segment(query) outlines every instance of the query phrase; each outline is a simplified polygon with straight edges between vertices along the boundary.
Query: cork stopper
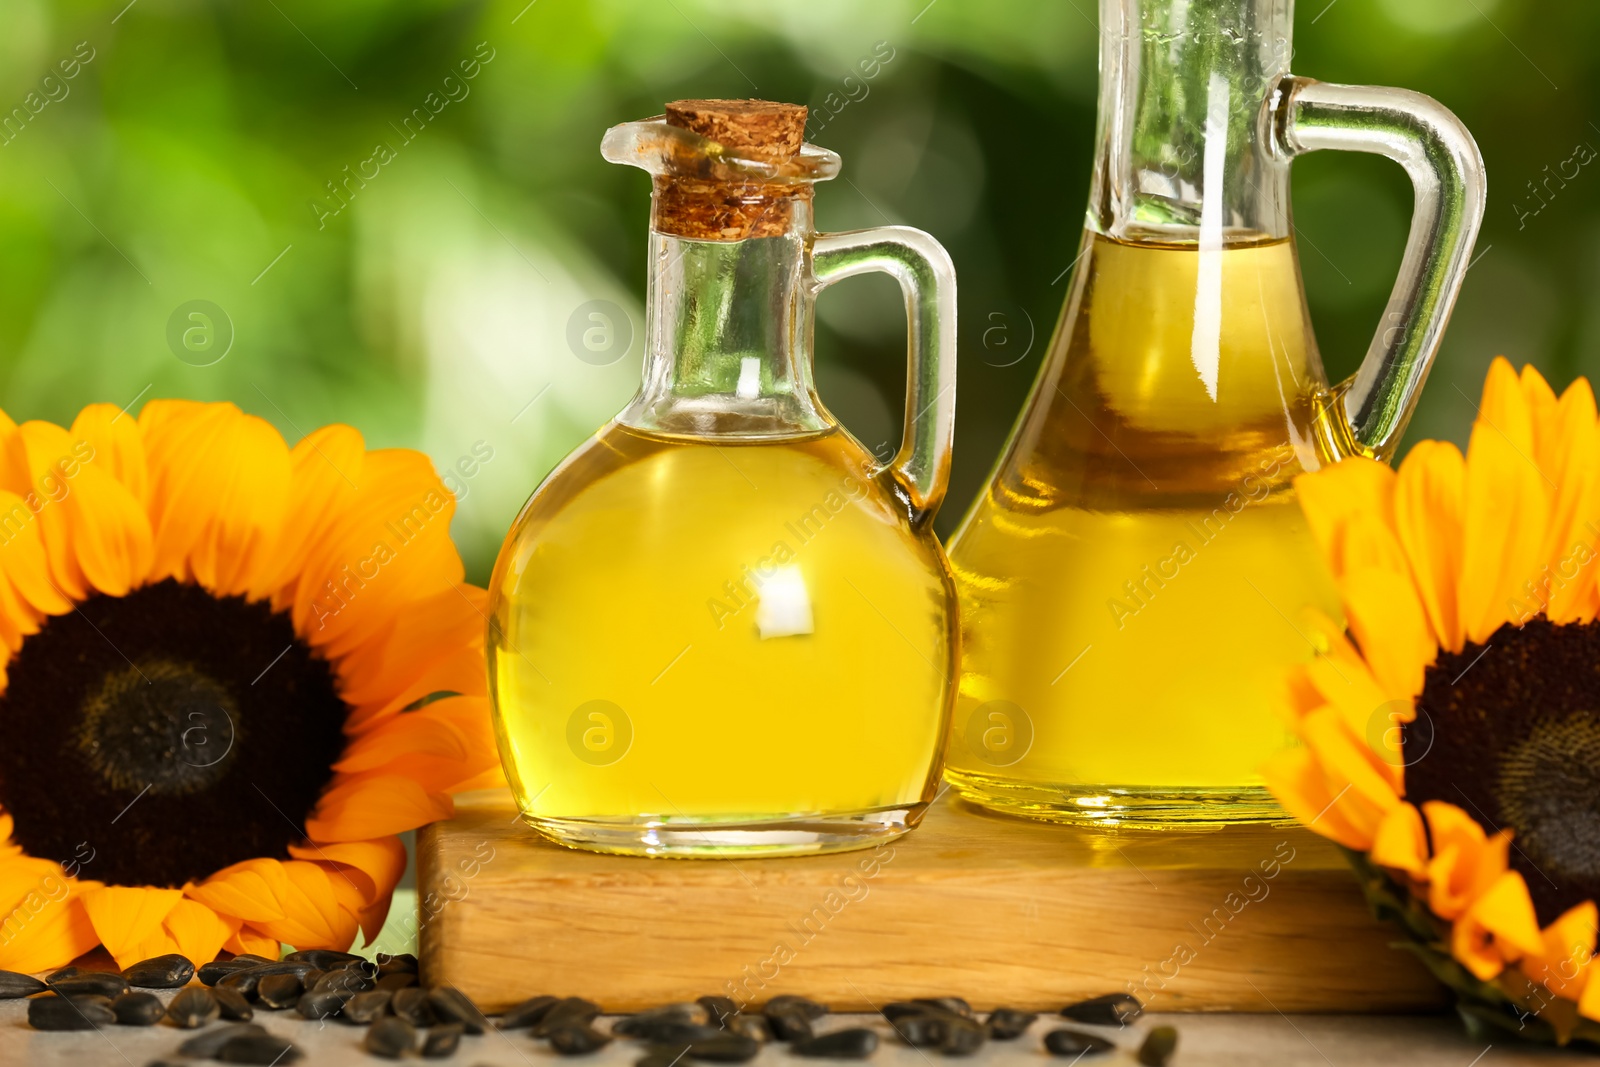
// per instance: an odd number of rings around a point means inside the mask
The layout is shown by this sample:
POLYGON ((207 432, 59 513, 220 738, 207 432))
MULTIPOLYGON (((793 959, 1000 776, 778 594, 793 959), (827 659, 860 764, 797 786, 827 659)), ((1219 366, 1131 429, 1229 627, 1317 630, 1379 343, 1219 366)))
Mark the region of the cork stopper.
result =
MULTIPOLYGON (((755 173, 731 179, 707 166, 702 174, 657 174, 652 225, 659 232, 700 240, 732 240, 783 235, 793 227, 793 205, 810 203, 813 189, 809 181, 774 181, 755 173)), ((803 150, 807 107, 759 100, 687 99, 666 104, 666 124, 687 130, 721 147, 724 156, 784 165, 803 150)))
POLYGON ((808 111, 805 106, 758 100, 685 99, 667 103, 665 111, 668 124, 685 129, 718 143, 737 154, 776 162, 786 160, 798 154, 804 143, 804 132, 808 111))

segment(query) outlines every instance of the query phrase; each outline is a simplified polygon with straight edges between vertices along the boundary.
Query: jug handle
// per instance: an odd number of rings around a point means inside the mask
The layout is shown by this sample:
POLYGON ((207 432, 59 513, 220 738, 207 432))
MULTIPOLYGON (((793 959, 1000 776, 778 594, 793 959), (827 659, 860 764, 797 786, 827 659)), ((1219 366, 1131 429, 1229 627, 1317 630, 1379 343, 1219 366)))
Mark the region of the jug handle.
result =
POLYGON ((815 235, 811 253, 812 297, 841 279, 876 271, 894 276, 904 296, 908 320, 908 377, 902 445, 892 462, 875 474, 887 470, 909 499, 913 525, 924 525, 935 515, 948 486, 954 422, 956 362, 956 289, 954 268, 947 251, 929 234, 907 226, 884 227, 815 235))
POLYGON ((1291 76, 1281 80, 1269 98, 1268 113, 1277 150, 1289 158, 1322 148, 1380 154, 1403 165, 1416 193, 1413 218, 1401 267, 1384 318, 1357 373, 1335 390, 1335 448, 1341 455, 1356 452, 1387 460, 1393 453, 1411 415, 1438 349, 1468 267, 1485 210, 1486 178, 1482 156, 1470 133, 1451 111, 1427 96, 1401 89, 1340 85, 1291 76))

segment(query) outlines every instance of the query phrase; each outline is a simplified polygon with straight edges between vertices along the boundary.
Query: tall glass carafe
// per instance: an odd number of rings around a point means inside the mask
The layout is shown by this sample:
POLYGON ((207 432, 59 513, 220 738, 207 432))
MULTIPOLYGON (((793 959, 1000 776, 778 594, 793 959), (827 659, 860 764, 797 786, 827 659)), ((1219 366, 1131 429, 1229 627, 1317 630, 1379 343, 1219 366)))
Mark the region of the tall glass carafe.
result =
POLYGON ((664 117, 610 129, 601 146, 607 160, 642 167, 654 175, 644 383, 629 405, 561 464, 535 492, 510 531, 492 577, 489 661, 498 745, 525 820, 561 844, 602 851, 661 856, 778 855, 866 847, 907 832, 933 797, 956 683, 958 635, 954 586, 930 522, 946 490, 954 406, 955 279, 947 255, 929 235, 903 227, 818 235, 812 227, 812 184, 838 173, 838 156, 802 142, 806 108, 755 101, 676 101, 664 117), (871 270, 895 275, 904 293, 910 348, 905 437, 897 457, 875 457, 838 425, 812 389, 813 303, 832 282, 871 270))
POLYGON ((946 777, 972 801, 1044 819, 1159 826, 1282 818, 1260 783, 1256 768, 1290 739, 1275 710, 1288 666, 1315 652, 1301 613, 1310 605, 1339 616, 1339 605, 1292 492, 1295 475, 1356 452, 1388 459, 1401 435, 1449 317, 1481 221, 1485 191, 1482 161, 1468 132, 1442 105, 1409 91, 1324 84, 1291 76, 1292 0, 1102 0, 1098 148, 1085 233, 1064 311, 1026 407, 990 481, 949 546, 963 613, 963 669, 946 777), (1352 380, 1329 387, 1309 324, 1290 219, 1289 162, 1299 154, 1323 148, 1379 153, 1403 164, 1415 186, 1415 213, 1399 279, 1365 361, 1352 380))

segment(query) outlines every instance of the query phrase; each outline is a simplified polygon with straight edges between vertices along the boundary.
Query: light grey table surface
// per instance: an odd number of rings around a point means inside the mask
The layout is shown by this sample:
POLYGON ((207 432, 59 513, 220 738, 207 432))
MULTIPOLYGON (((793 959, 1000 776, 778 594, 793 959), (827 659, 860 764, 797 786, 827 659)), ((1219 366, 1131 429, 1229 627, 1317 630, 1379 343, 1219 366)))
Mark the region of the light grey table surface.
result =
MULTIPOLYGON (((1451 1016, 1172 1015, 1147 1017, 1122 1033, 1107 1033, 1126 1046, 1109 1055, 1082 1058, 1082 1063, 1122 1067, 1136 1064, 1133 1050, 1147 1027, 1167 1023, 1179 1029, 1180 1043, 1171 1067, 1363 1067, 1367 1065, 1403 1065, 1407 1067, 1502 1067, 1600 1062, 1600 1057, 1474 1042, 1451 1016)), ((145 1067, 152 1060, 171 1055, 190 1033, 165 1025, 149 1028, 109 1027, 101 1033, 50 1033, 33 1031, 26 1024, 25 1001, 0 1002, 0 1065, 145 1067)), ((752 1064, 761 1067, 867 1063, 883 1067, 935 1067, 942 1063, 980 1066, 1004 1064, 1065 1065, 1075 1061, 1051 1057, 1041 1048, 1043 1034, 1063 1021, 1042 1017, 1028 1034, 1013 1042, 992 1042, 972 1058, 953 1060, 901 1046, 877 1016, 830 1016, 818 1030, 870 1024, 884 1035, 877 1053, 868 1061, 810 1060, 792 1056, 780 1046, 766 1048, 752 1064)), ((359 1049, 364 1029, 336 1023, 310 1023, 291 1012, 259 1012, 256 1021, 296 1042, 307 1053, 301 1064, 333 1067, 390 1062, 369 1057, 359 1049)), ((524 1030, 464 1038, 458 1052, 450 1059, 406 1062, 515 1067, 549 1067, 562 1060, 524 1030)), ((566 1060, 575 1067, 631 1067, 644 1051, 636 1042, 617 1040, 596 1055, 566 1060)))

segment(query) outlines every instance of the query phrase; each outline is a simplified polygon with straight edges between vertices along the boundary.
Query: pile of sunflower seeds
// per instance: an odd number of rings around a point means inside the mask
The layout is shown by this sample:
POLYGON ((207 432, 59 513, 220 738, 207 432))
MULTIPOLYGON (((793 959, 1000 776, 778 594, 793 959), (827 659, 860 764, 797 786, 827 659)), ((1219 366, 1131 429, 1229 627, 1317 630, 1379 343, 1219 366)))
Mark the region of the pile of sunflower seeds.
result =
MULTIPOLYGON (((39 1030, 97 1030, 106 1025, 152 1026, 164 1020, 178 1029, 200 1031, 175 1049, 178 1060, 157 1060, 148 1067, 171 1067, 201 1058, 236 1064, 291 1064, 305 1055, 297 1045, 251 1021, 256 1010, 294 1011, 306 1020, 367 1027, 361 1045, 369 1055, 386 1059, 451 1057, 466 1035, 525 1029, 562 1057, 591 1054, 621 1037, 644 1046, 636 1067, 670 1067, 682 1060, 740 1064, 755 1058, 767 1044, 784 1044, 795 1057, 866 1060, 879 1048, 879 1033, 863 1026, 819 1032, 818 1023, 831 1013, 826 1006, 796 995, 773 996, 758 1012, 744 1012, 729 997, 707 996, 622 1017, 606 1031, 595 1028, 602 1007, 581 997, 535 996, 491 1020, 468 998, 453 987, 420 988, 414 955, 379 956, 375 962, 351 953, 305 949, 274 960, 245 954, 199 966, 177 954, 142 961, 119 974, 66 968, 43 979, 0 970, 0 999, 28 997, 28 1024, 39 1030), (151 989, 179 990, 165 1004, 151 989)), ((1038 1020, 1035 1013, 1000 1007, 981 1020, 962 997, 935 997, 888 1003, 880 1012, 904 1045, 956 1057, 973 1055, 988 1041, 1016 1041, 1038 1020)), ((1139 1000, 1125 994, 1111 994, 1068 1005, 1059 1014, 1079 1026, 1124 1029, 1143 1013, 1139 1000)), ((1063 1026, 1044 1035, 1043 1048, 1053 1056, 1078 1058, 1111 1052, 1119 1046, 1103 1033, 1063 1026)), ((1134 1055, 1146 1067, 1166 1067, 1176 1050, 1177 1031, 1166 1025, 1148 1030, 1134 1055)))

